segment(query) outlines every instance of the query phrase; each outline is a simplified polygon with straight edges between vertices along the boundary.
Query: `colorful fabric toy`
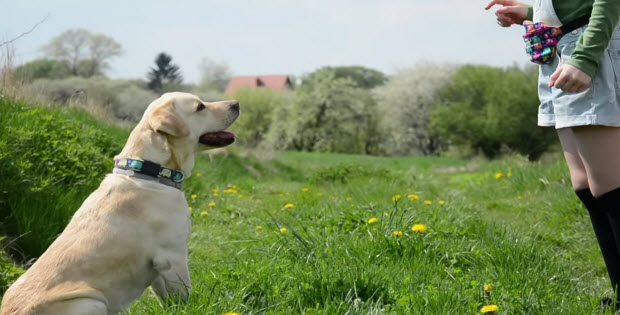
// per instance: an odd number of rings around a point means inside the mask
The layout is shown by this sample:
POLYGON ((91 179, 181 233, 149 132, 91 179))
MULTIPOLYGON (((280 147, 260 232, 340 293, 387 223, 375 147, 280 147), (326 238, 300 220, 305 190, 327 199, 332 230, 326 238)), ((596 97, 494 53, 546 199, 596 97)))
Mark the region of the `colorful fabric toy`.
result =
POLYGON ((564 35, 578 28, 588 24, 589 20, 589 16, 583 16, 560 27, 551 27, 539 22, 524 21, 523 24, 526 32, 523 36, 526 46, 526 52, 530 58, 531 61, 538 64, 547 64, 552 62, 557 50, 557 44, 564 35))
POLYGON ((525 28, 526 32, 523 36, 526 46, 526 52, 529 56, 531 61, 540 64, 546 64, 551 62, 556 53, 556 46, 564 34, 559 27, 550 27, 540 22, 533 23, 530 21, 526 21, 522 24, 525 28))

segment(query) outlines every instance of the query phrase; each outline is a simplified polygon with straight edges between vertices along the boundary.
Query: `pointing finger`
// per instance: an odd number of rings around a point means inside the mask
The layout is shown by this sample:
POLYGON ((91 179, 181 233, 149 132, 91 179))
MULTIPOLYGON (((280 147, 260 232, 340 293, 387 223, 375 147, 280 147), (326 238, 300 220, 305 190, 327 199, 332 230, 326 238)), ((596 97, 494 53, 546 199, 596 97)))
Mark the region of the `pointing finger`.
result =
POLYGON ((492 7, 497 4, 504 6, 506 5, 510 5, 514 3, 514 1, 512 0, 494 0, 488 3, 484 10, 488 10, 492 7))

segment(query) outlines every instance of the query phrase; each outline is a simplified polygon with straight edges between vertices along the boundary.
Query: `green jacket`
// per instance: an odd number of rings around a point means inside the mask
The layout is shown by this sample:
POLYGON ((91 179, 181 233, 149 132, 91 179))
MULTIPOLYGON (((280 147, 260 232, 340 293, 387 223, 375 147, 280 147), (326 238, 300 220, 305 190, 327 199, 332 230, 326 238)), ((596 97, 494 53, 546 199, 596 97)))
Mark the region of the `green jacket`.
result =
MULTIPOLYGON (((553 5, 557 16, 563 24, 567 23, 578 18, 578 17, 590 14, 590 21, 586 30, 580 37, 577 42, 576 47, 570 58, 566 63, 578 68, 593 78, 597 71, 599 65, 599 61, 608 45, 615 27, 618 23, 620 16, 620 0, 553 0, 553 5)), ((531 20, 533 15, 532 6, 528 7, 528 20, 531 20)))

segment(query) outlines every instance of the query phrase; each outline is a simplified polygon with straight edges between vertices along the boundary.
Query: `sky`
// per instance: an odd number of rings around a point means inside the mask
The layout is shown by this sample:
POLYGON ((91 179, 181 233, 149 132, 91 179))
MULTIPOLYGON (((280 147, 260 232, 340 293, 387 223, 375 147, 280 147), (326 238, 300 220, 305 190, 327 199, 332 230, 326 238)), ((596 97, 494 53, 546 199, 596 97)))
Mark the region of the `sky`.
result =
POLYGON ((111 37, 122 45, 124 53, 112 60, 106 74, 112 78, 144 78, 159 52, 167 52, 180 67, 186 81, 196 83, 200 80, 199 66, 204 58, 226 63, 234 75, 289 74, 300 76, 323 66, 362 65, 390 74, 423 62, 448 63, 472 63, 498 66, 525 65, 528 61, 521 36, 524 32, 521 26, 498 27, 493 11, 484 11, 487 1, 473 0, 316 0, 309 1, 289 0, 218 0, 188 1, 130 0, 123 1, 53 0, 0 0, 0 42, 17 37, 47 16, 46 20, 31 32, 13 43, 16 65, 46 56, 39 49, 56 36, 69 29, 81 28, 111 37))

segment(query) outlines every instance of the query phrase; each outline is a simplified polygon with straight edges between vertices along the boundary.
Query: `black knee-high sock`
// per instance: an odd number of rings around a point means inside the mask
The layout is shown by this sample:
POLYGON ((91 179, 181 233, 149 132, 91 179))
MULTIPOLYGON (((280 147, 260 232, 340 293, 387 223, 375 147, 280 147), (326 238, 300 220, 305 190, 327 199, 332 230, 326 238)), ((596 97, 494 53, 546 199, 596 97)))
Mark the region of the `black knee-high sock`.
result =
MULTIPOLYGON (((618 288, 620 277, 620 245, 620 199, 616 199, 616 201, 607 200, 606 194, 597 200, 596 200, 589 189, 577 190, 576 193, 583 203, 588 211, 594 231, 598 241, 608 272, 615 293, 618 288), (611 207, 618 213, 615 225, 608 214, 611 207)), ((618 198, 620 198, 620 190, 618 192, 618 198)))

